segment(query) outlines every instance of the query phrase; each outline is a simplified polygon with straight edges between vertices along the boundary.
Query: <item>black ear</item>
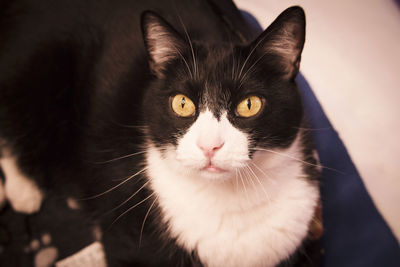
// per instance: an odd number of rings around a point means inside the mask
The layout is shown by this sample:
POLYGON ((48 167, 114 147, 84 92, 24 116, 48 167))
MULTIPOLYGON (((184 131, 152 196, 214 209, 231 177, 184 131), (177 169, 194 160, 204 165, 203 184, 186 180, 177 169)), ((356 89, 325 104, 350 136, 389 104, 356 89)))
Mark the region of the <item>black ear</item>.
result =
POLYGON ((251 45, 252 49, 251 51, 256 50, 258 54, 264 55, 268 54, 276 56, 282 69, 285 78, 289 79, 294 78, 297 74, 299 69, 300 61, 305 39, 305 15, 303 9, 298 6, 294 6, 287 9, 278 16, 275 20, 251 45))
POLYGON ((157 14, 151 11, 146 11, 142 14, 141 21, 143 36, 146 48, 150 57, 150 66, 152 70, 157 76, 161 77, 163 76, 163 72, 168 62, 180 56, 184 47, 185 43, 176 30, 167 22, 157 14))

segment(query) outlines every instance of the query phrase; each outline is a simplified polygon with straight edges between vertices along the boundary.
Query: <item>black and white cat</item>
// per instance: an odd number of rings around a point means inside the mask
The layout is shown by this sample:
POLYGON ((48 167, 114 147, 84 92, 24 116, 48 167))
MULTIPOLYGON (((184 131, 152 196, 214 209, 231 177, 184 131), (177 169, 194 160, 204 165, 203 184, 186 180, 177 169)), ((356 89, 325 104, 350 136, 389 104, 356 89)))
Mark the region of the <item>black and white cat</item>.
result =
POLYGON ((150 189, 155 193, 163 222, 168 224, 169 233, 179 245, 189 251, 195 251, 202 262, 208 266, 274 266, 291 255, 306 236, 319 196, 317 184, 312 182, 304 167, 304 133, 298 130, 302 119, 301 102, 293 79, 297 73, 304 40, 304 14, 300 8, 291 8, 283 13, 270 27, 249 46, 232 49, 222 46, 207 48, 195 46, 195 52, 163 21, 153 14, 144 14, 144 31, 153 69, 164 82, 148 89, 144 102, 162 104, 145 106, 147 125, 146 163, 150 189), (184 61, 192 54, 193 58, 189 63, 184 61))
MULTIPOLYGON (((79 9, 82 16, 72 23, 46 27, 42 34, 52 33, 54 37, 23 37, 41 44, 22 55, 30 59, 25 67, 18 66, 18 56, 15 70, 3 78, 2 85, 39 87, 36 98, 21 97, 20 103, 11 103, 14 98, 27 93, 27 89, 17 93, 5 90, 1 92, 9 102, 3 102, 1 138, 6 141, 1 163, 6 179, 6 195, 16 210, 29 213, 38 211, 46 192, 63 192, 66 196, 70 187, 82 194, 105 192, 101 199, 82 204, 90 215, 113 209, 109 216, 93 219, 105 228, 102 240, 109 266, 269 266, 299 264, 297 255, 307 240, 310 226, 319 202, 318 172, 311 141, 306 131, 301 100, 295 81, 305 38, 305 16, 300 6, 286 9, 260 36, 246 45, 225 36, 218 30, 208 36, 193 29, 187 19, 178 20, 183 29, 176 29, 154 12, 146 11, 141 17, 144 46, 137 35, 127 36, 128 28, 139 22, 122 13, 128 9, 120 8, 112 10, 109 21, 106 13, 96 16, 96 23, 84 17, 88 8, 79 9), (25 144, 10 136, 17 132, 2 130, 6 127, 17 129, 12 111, 25 108, 28 113, 38 106, 40 111, 25 116, 28 131, 18 130, 29 139, 25 144), (30 200, 17 202, 18 188, 24 188, 24 181, 29 181, 30 200), (44 145, 39 145, 36 153, 34 143, 49 136, 53 137, 44 145), (14 79, 23 74, 32 79, 28 82, 14 79), (124 204, 130 212, 118 217, 124 204), (114 178, 128 177, 121 183, 115 183, 114 178), (51 133, 38 131, 39 126, 44 129, 50 129, 51 133), (72 27, 76 31, 74 36, 69 36, 72 27), (14 180, 15 173, 24 178, 14 180), (57 90, 50 89, 56 84, 57 90)), ((70 11, 62 12, 67 18, 70 11)))

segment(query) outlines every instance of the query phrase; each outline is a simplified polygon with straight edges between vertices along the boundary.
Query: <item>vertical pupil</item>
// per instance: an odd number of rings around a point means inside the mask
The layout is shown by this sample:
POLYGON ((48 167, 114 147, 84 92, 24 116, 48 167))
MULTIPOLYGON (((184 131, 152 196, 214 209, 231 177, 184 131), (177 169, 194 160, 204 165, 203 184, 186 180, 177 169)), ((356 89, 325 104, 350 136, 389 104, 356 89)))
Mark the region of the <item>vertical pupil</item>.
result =
POLYGON ((181 101, 181 107, 183 110, 186 100, 185 102, 185 97, 183 97, 181 101))
POLYGON ((251 108, 251 101, 249 97, 247 100, 247 106, 250 111, 251 108))

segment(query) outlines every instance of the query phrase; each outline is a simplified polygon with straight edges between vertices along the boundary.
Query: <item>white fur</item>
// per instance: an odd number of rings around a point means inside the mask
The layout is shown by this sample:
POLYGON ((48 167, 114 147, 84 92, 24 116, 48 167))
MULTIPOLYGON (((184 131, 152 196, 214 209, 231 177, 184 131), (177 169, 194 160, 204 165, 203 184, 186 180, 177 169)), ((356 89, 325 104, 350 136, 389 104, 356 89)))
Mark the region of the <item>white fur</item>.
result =
POLYGON ((172 146, 167 147, 164 155, 156 148, 150 144, 147 156, 152 189, 157 193, 164 221, 169 223, 169 230, 180 245, 190 251, 196 250, 202 262, 209 266, 273 266, 293 253, 307 234, 309 222, 312 218, 318 197, 318 188, 302 178, 303 174, 301 164, 292 158, 299 157, 300 148, 297 140, 286 150, 275 154, 268 152, 255 152, 253 160, 248 159, 247 136, 230 124, 225 115, 218 121, 207 111, 202 113, 178 144, 177 149, 172 146), (225 143, 223 147, 215 153, 215 164, 227 171, 215 174, 202 170, 207 160, 196 144, 202 139, 209 139, 211 143, 221 138, 225 143), (290 155, 284 158, 283 153, 290 155), (258 176, 259 181, 253 177, 258 176))
MULTIPOLYGON (((212 163, 220 168, 232 171, 236 168, 244 166, 244 162, 248 161, 247 144, 247 139, 246 135, 232 127, 225 114, 221 116, 220 121, 215 118, 209 110, 205 110, 198 118, 183 138, 180 139, 176 153, 173 157, 177 160, 173 166, 175 169, 182 169, 182 166, 186 168, 186 171, 191 172, 191 175, 198 175, 200 170, 206 166, 208 161, 199 145, 219 145, 222 141, 224 144, 215 154, 212 159, 212 163)), ((207 172, 200 172, 201 176, 213 179, 216 178, 223 179, 227 174, 230 178, 230 173, 211 174, 207 172)))
POLYGON ((39 211, 43 198, 43 194, 34 182, 29 178, 24 175, 19 169, 17 165, 15 157, 7 155, 0 159, 0 165, 4 173, 5 177, 5 194, 13 209, 18 212, 30 214, 39 211))

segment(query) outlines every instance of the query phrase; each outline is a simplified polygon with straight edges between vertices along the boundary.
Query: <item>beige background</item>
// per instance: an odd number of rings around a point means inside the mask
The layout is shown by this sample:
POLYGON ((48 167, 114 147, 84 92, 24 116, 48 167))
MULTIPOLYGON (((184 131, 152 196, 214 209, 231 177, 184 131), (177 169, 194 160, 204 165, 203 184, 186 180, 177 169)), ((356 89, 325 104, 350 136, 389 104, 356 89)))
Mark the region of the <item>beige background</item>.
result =
POLYGON ((400 118, 400 9, 393 0, 338 0, 334 1, 312 0, 295 1, 281 0, 234 0, 238 7, 253 14, 265 29, 278 14, 291 5, 300 5, 305 9, 307 20, 307 37, 302 59, 301 70, 313 89, 331 122, 339 133, 359 171, 368 190, 378 208, 399 240, 400 238, 400 118))

